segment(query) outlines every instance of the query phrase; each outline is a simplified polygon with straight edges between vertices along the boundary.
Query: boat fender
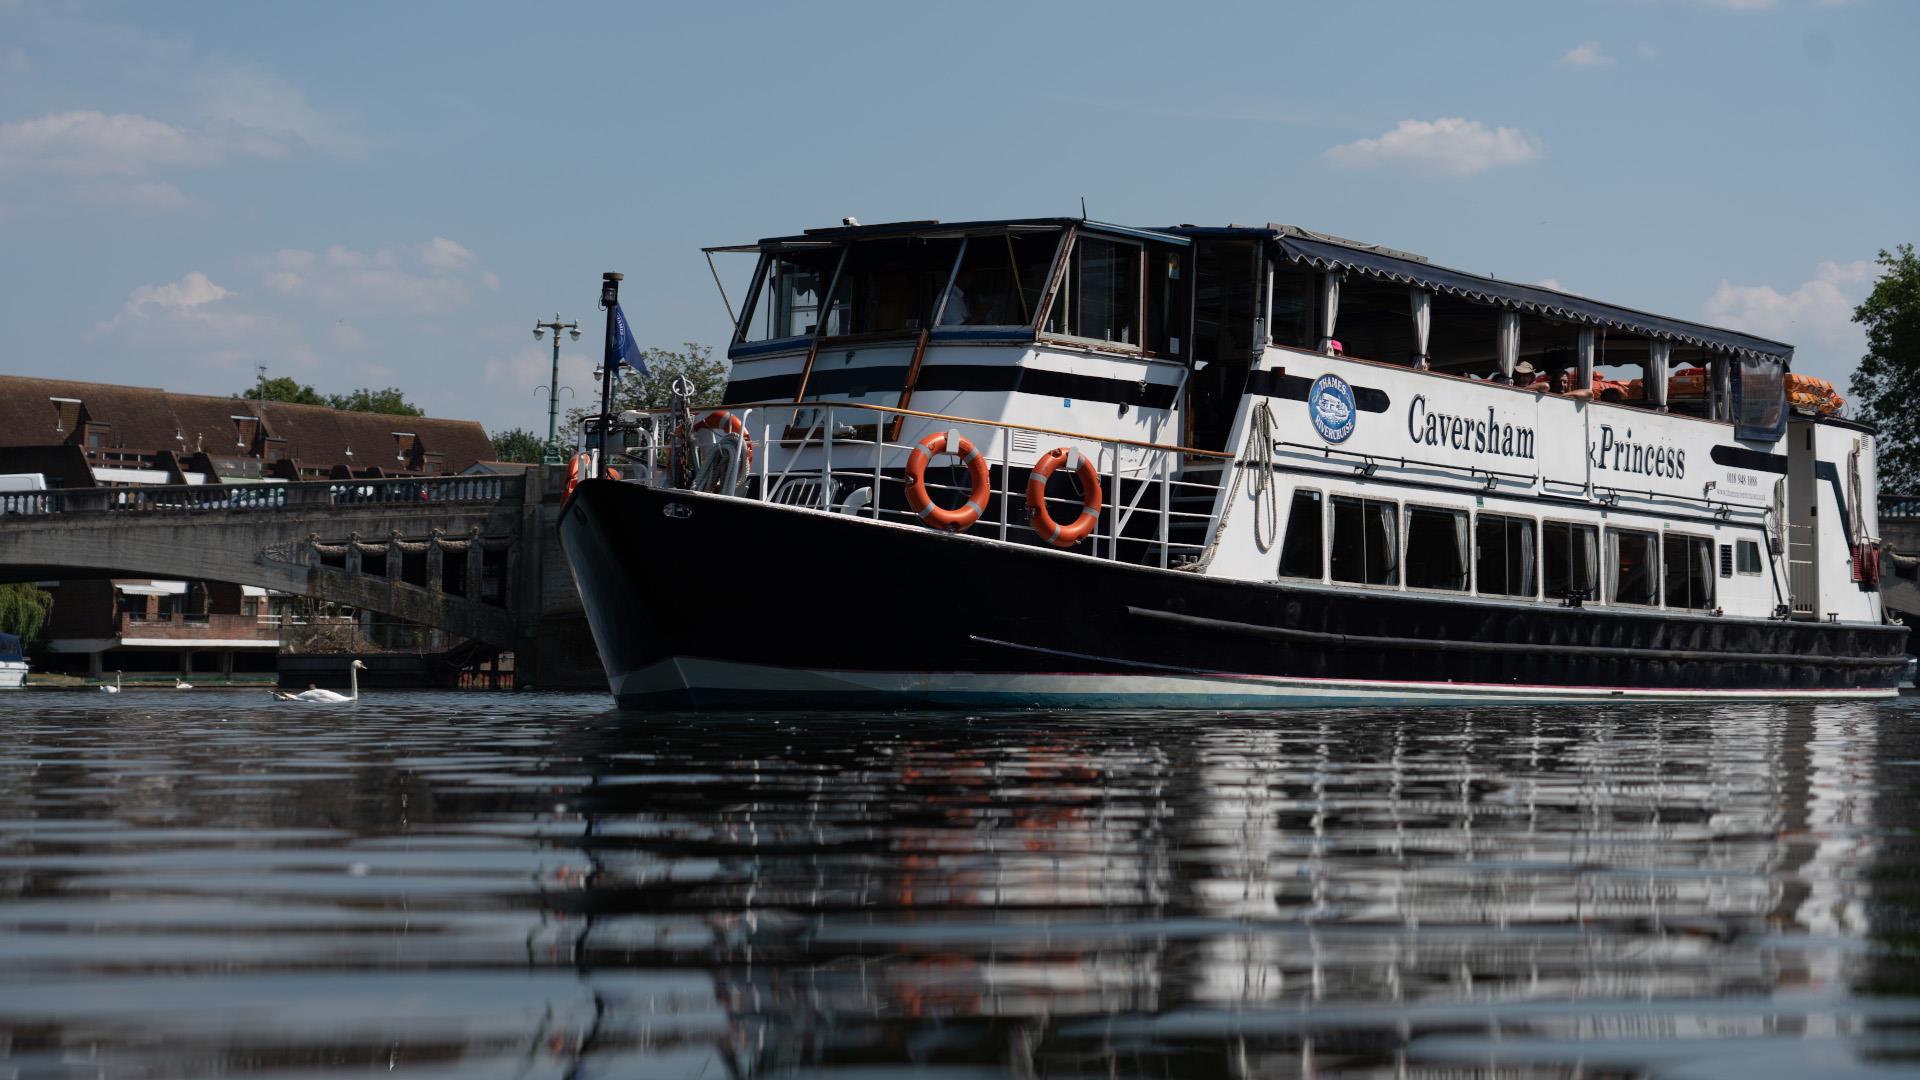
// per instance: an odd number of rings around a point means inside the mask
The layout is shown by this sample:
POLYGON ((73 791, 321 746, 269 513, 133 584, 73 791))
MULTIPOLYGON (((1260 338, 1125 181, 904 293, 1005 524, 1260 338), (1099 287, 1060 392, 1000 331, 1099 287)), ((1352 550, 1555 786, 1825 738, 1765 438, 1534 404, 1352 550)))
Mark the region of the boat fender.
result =
POLYGON ((1086 456, 1067 448, 1055 448, 1036 461, 1028 479, 1026 500, 1030 523, 1036 534, 1051 545, 1062 548, 1072 547, 1091 533, 1097 525, 1102 506, 1102 494, 1097 469, 1086 456), (1064 465, 1078 477, 1082 493, 1082 508, 1079 516, 1072 524, 1062 527, 1051 517, 1046 505, 1046 483, 1053 473, 1064 465))
POLYGON ((933 433, 920 440, 910 452, 905 469, 906 495, 909 507, 924 522, 932 527, 963 533, 980 519, 991 493, 989 471, 985 460, 971 441, 954 431, 933 433), (952 453, 960 457, 970 476, 971 486, 967 502, 959 509, 949 510, 934 504, 926 486, 925 471, 933 458, 944 453, 952 453))
POLYGON ((741 437, 746 452, 745 468, 750 469, 754 459, 754 443, 739 417, 726 410, 715 410, 702 417, 693 427, 692 431, 711 430, 741 437))

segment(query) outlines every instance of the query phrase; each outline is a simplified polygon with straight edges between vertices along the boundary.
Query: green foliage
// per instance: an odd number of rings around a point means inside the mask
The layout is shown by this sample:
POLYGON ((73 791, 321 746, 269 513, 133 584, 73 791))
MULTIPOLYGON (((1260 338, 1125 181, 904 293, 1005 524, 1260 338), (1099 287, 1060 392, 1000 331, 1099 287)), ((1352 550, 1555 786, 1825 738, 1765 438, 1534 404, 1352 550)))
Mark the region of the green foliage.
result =
POLYGON ((300 384, 290 377, 279 377, 260 381, 247 391, 234 394, 234 398, 240 398, 309 405, 327 406, 329 402, 311 386, 300 384))
POLYGON ((494 434, 491 439, 495 461, 538 464, 542 460, 545 444, 543 439, 533 433, 522 428, 517 427, 510 430, 494 434))
POLYGON ((17 635, 27 642, 35 641, 44 626, 53 604, 53 595, 29 583, 0 585, 0 632, 17 635))
POLYGON ((359 388, 348 394, 330 394, 326 403, 337 410, 411 416, 425 415, 423 410, 406 401, 399 388, 390 387, 381 389, 359 388))
MULTIPOLYGON (((682 375, 694 384, 692 404, 695 408, 717 405, 722 398, 728 376, 727 364, 712 357, 712 347, 686 341, 680 351, 651 347, 643 352, 650 375, 628 374, 615 384, 612 410, 616 415, 621 411, 659 409, 673 404, 671 385, 682 375)), ((598 410, 577 407, 567 413, 568 430, 577 431, 583 418, 598 410)), ((587 389, 586 396, 597 402, 599 386, 587 389)))
POLYGON ((398 388, 360 388, 346 394, 321 394, 311 386, 301 384, 289 377, 278 377, 261 381, 246 392, 232 395, 238 398, 320 406, 349 411, 414 416, 424 415, 423 410, 409 403, 398 388))
POLYGON ((1883 272, 1866 300, 1856 308, 1852 318, 1866 329, 1868 351, 1850 380, 1849 390, 1859 407, 1859 419, 1878 428, 1878 459, 1881 491, 1897 493, 1920 492, 1920 263, 1912 244, 1902 244, 1893 252, 1882 250, 1877 258, 1883 272))

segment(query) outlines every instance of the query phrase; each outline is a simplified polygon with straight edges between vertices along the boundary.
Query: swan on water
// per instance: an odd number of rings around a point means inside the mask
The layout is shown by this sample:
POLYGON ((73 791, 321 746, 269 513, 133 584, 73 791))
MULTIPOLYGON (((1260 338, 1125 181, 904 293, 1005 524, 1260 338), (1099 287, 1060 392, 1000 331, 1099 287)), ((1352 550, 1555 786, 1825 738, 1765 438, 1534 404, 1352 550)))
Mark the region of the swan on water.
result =
POLYGON ((359 695, 357 680, 357 671, 366 669, 366 665, 357 659, 352 661, 349 667, 351 694, 342 696, 336 692, 310 686, 308 690, 297 693, 277 691, 272 695, 276 700, 327 703, 336 703, 357 702, 359 695))
POLYGON ((175 689, 185 690, 193 688, 193 684, 187 682, 177 677, 175 685, 175 689))
POLYGON ((121 692, 121 681, 122 673, 117 670, 115 684, 111 686, 101 685, 98 689, 102 692, 112 694, 116 694, 121 692))

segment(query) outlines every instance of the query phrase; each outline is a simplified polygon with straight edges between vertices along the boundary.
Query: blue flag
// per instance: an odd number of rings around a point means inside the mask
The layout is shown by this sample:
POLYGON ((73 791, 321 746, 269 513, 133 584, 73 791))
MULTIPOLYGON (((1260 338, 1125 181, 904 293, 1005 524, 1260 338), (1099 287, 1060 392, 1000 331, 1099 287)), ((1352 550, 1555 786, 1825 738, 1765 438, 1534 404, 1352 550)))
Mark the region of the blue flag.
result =
POLYGON ((616 303, 614 312, 615 318, 615 333, 612 350, 615 354, 611 359, 613 366, 624 362, 644 377, 650 374, 643 357, 643 353, 632 333, 622 308, 616 303))

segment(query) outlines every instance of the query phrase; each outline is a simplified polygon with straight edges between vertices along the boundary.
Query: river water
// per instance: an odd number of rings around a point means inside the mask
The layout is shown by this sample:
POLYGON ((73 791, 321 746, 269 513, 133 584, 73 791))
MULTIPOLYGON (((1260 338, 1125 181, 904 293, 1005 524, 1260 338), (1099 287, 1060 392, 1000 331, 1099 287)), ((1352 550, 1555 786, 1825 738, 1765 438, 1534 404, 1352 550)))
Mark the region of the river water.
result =
POLYGON ((1840 1077, 1920 1072, 1920 704, 1171 714, 723 716, 618 714, 594 695, 378 694, 351 708, 275 704, 253 694, 130 691, 118 696, 21 692, 0 698, 0 1077, 393 1075, 465 1077, 990 1076, 1840 1077))

